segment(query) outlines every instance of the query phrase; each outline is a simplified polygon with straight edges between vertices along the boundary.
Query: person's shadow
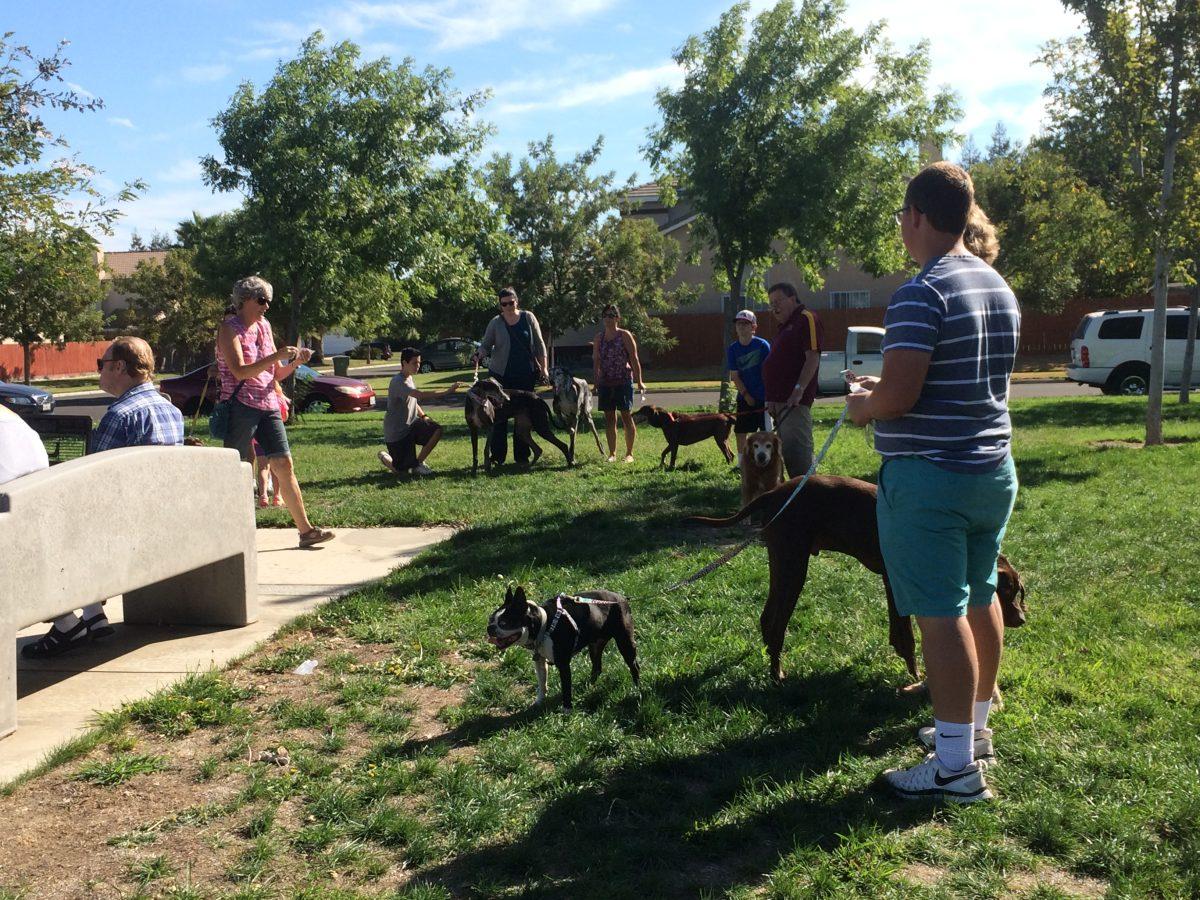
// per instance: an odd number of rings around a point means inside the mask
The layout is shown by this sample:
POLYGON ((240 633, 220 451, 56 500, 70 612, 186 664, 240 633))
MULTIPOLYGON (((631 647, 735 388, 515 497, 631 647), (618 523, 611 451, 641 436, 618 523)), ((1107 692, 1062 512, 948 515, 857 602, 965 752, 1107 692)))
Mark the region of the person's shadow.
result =
MULTIPOLYGON (((876 758, 910 739, 899 723, 911 714, 911 704, 896 697, 895 685, 840 667, 775 685, 766 678, 729 672, 759 666, 761 660, 729 658, 693 675, 644 682, 641 701, 633 691, 604 690, 605 682, 584 693, 573 716, 596 714, 601 706, 616 708, 614 728, 630 737, 644 729, 640 750, 615 769, 608 769, 602 756, 570 749, 574 761, 559 767, 542 791, 551 797, 530 826, 423 872, 420 880, 446 886, 454 895, 488 894, 537 898, 658 898, 721 895, 733 885, 759 883, 785 853, 806 848, 832 849, 849 830, 904 827, 929 818, 928 806, 905 807, 883 795, 861 776, 847 759, 865 752, 876 758), (757 721, 751 735, 722 739, 721 723, 731 718, 757 721), (677 714, 689 718, 691 733, 656 737, 651 733, 677 714), (663 708, 648 723, 642 713, 643 702, 663 708), (847 790, 845 781, 863 783, 847 790)), ((470 719, 439 739, 460 745, 482 741, 508 727, 523 728, 534 714, 522 711, 509 720, 490 714, 470 719)), ((564 732, 572 721, 556 711, 557 695, 551 692, 544 716, 560 716, 564 732)))

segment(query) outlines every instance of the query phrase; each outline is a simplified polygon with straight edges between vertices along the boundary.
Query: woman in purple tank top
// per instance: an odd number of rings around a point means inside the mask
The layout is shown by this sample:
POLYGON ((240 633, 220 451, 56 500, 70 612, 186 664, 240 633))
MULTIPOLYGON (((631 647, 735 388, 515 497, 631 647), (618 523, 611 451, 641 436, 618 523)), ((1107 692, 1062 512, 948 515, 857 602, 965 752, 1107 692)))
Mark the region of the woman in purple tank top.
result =
POLYGON ((261 277, 253 276, 239 281, 234 285, 231 300, 235 311, 221 324, 217 341, 217 362, 221 383, 220 399, 230 404, 229 422, 224 447, 238 449, 244 461, 253 462, 252 441, 256 439, 263 452, 286 505, 300 533, 299 545, 306 547, 332 539, 334 533, 313 526, 308 517, 297 480, 274 386, 292 375, 297 366, 311 358, 312 350, 292 346, 276 349, 270 324, 264 317, 273 297, 273 287, 261 277))
POLYGON ((625 437, 626 448, 625 463, 632 463, 636 429, 632 416, 633 385, 635 378, 640 392, 645 391, 636 342, 631 332, 618 327, 620 310, 611 304, 603 309, 603 329, 596 337, 593 343, 594 378, 600 411, 604 411, 609 452, 608 461, 613 462, 616 457, 616 414, 620 411, 625 437))

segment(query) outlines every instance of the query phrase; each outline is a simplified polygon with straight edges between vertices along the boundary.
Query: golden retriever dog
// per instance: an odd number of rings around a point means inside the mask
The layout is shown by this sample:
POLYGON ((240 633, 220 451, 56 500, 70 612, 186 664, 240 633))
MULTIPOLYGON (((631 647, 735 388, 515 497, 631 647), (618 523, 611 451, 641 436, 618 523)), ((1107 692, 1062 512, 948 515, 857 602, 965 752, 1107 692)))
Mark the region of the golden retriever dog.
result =
POLYGON ((762 494, 773 489, 784 481, 784 467, 781 440, 775 432, 758 431, 747 437, 741 470, 741 505, 746 506, 762 494))

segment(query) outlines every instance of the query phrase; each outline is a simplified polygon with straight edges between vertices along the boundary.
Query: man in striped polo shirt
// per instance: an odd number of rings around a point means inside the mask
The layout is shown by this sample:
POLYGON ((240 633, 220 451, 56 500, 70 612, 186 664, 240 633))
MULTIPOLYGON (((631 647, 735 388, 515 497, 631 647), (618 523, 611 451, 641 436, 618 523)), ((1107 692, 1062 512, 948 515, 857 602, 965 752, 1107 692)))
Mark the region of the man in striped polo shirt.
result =
POLYGON ((944 161, 926 168, 908 184, 904 204, 896 214, 905 246, 922 270, 894 294, 885 315, 884 360, 881 377, 856 379, 865 391, 848 396, 849 416, 857 425, 875 421, 875 447, 882 457, 877 504, 879 536, 889 579, 900 614, 917 616, 935 720, 933 728, 922 728, 917 737, 934 751, 913 768, 888 770, 883 777, 902 798, 937 797, 961 803, 991 798, 983 769, 992 756, 992 734, 987 721, 1003 644, 1003 622, 995 597, 997 556, 1017 491, 1017 478, 1010 451, 1011 425, 1006 402, 1019 337, 1020 315, 1017 300, 1001 276, 964 245, 964 232, 974 205, 973 185, 966 170, 944 161))

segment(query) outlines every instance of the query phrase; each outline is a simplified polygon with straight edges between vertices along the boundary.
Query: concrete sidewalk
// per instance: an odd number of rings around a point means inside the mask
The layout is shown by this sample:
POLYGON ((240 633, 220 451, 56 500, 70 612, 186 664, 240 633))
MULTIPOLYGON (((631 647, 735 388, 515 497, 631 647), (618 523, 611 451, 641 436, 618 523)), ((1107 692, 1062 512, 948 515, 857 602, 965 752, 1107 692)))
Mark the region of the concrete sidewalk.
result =
MULTIPOLYGON (((94 714, 146 696, 186 674, 220 666, 245 653, 293 619, 332 598, 383 577, 426 548, 451 536, 451 528, 379 528, 375 529, 336 529, 336 539, 313 549, 299 550, 294 529, 261 529, 257 530, 259 621, 241 628, 210 628, 119 626, 115 635, 53 660, 37 661, 18 658, 18 731, 0 741, 0 784, 35 766, 51 749, 75 737, 89 726, 94 714)), ((18 647, 45 633, 45 624, 18 632, 18 647)), ((123 620, 120 598, 108 601, 106 613, 113 624, 123 620)))

